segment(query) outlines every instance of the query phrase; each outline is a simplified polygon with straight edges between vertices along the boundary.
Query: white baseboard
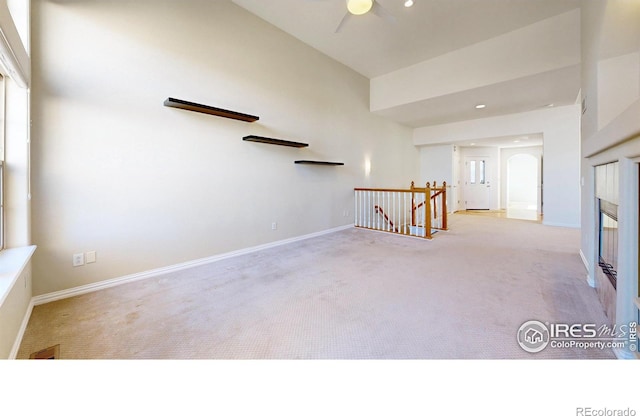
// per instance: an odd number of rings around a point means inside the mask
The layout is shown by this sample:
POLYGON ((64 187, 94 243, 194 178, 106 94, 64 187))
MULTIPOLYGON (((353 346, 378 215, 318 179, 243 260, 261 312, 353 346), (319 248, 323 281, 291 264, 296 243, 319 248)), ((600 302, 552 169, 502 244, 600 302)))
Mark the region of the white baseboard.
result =
POLYGON ((32 298, 32 307, 43 304, 76 296, 109 288, 174 272, 189 269, 198 266, 213 263, 222 260, 292 243, 348 229, 353 228, 353 224, 346 225, 322 231, 251 247, 182 263, 133 274, 59 291, 37 296, 32 298))
POLYGON ((580 257, 586 270, 586 280, 588 285, 593 288, 596 286, 595 281, 592 277, 592 275, 590 271, 589 264, 583 251, 580 248, 579 253, 580 257))
POLYGON ((587 272, 588 274, 589 272, 589 265, 585 255, 584 254, 581 248, 579 251, 579 254, 581 258, 587 272))
POLYGON ((16 359, 25 332, 31 316, 34 305, 34 301, 32 297, 24 316, 19 330, 11 350, 8 359, 12 360, 16 359))

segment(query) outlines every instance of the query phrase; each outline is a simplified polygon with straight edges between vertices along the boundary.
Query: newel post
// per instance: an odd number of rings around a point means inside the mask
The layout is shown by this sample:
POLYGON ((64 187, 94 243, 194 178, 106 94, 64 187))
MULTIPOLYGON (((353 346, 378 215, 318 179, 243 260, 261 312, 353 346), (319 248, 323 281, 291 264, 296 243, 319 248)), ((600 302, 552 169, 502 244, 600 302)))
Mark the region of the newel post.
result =
POLYGON ((424 201, 425 209, 424 223, 425 231, 425 238, 432 239, 431 232, 431 190, 430 183, 427 181, 425 189, 425 203, 424 201))
POLYGON ((448 215, 447 206, 446 183, 446 181, 443 181, 442 190, 442 227, 444 230, 448 230, 447 219, 448 215))
POLYGON ((416 214, 415 193, 415 189, 414 191, 415 185, 413 180, 411 183, 410 191, 411 189, 411 225, 414 226, 416 225, 416 217, 415 219, 416 214))

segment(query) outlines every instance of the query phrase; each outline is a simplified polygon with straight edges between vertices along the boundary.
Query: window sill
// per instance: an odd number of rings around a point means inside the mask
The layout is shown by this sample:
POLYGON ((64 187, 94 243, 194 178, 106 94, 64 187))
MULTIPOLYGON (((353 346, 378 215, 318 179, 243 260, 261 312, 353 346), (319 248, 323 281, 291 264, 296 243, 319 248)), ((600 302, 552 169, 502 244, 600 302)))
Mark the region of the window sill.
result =
POLYGON ((24 247, 6 249, 0 252, 0 307, 1 307, 14 286, 18 278, 30 260, 37 246, 26 246, 24 247))

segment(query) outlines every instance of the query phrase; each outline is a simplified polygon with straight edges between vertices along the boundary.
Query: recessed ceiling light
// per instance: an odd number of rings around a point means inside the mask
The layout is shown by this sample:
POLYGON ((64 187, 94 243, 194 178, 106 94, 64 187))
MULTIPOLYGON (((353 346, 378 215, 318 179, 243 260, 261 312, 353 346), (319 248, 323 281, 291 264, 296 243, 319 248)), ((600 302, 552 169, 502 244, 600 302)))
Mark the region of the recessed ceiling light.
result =
POLYGON ((347 0, 347 8, 350 13, 354 15, 361 15, 367 13, 372 8, 373 4, 373 0, 347 0))
POLYGON ((519 140, 514 140, 514 143, 518 143, 521 141, 519 140))
POLYGON ((404 2, 404 6, 408 8, 409 7, 413 6, 414 5, 414 1, 412 0, 407 0, 404 2))
POLYGON ((470 146, 475 146, 476 143, 470 143, 470 146))
POLYGON ((544 107, 553 107, 556 105, 553 103, 549 103, 551 104, 548 104, 544 107))
POLYGON ((486 108, 486 105, 484 104, 479 104, 474 107, 477 109, 482 109, 486 108))

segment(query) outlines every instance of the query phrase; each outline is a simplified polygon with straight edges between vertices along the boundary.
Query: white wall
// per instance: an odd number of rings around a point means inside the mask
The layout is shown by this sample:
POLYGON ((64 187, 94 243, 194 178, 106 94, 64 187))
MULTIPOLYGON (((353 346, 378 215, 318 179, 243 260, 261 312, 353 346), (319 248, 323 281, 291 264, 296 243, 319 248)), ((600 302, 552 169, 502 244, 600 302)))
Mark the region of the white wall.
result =
POLYGON ((423 145, 476 141, 487 138, 543 133, 544 141, 544 217, 543 222, 548 225, 578 227, 580 223, 580 111, 578 104, 498 117, 493 117, 419 128, 414 130, 414 144, 418 146, 423 145))
POLYGON ((597 61, 598 63, 598 89, 597 93, 598 101, 598 128, 601 129, 610 123, 630 106, 640 97, 640 51, 597 61))
POLYGON ((354 218, 343 214, 353 208, 353 186, 398 187, 417 179, 419 154, 411 142, 411 130, 369 113, 368 80, 227 1, 126 0, 115 2, 56 2, 37 0, 32 2, 33 94, 33 239, 39 248, 34 259, 34 295, 42 294, 327 229, 351 223, 354 218), (164 107, 162 103, 169 96, 261 116, 259 122, 251 124, 164 107), (244 142, 241 137, 252 134, 310 143, 310 148, 298 149, 244 142), (71 254, 96 250, 98 262, 74 268, 71 254), (343 168, 294 165, 295 159, 313 159, 345 162, 343 168), (365 160, 371 161, 371 175, 364 175, 365 160), (272 221, 279 223, 276 231, 271 230, 272 221))
POLYGON ((457 189, 454 183, 454 145, 440 145, 438 146, 423 146, 419 148, 420 154, 420 179, 416 186, 424 186, 428 181, 432 184, 435 180, 439 187, 444 180, 448 185, 447 193, 447 207, 450 212, 454 211, 454 200, 457 189))

